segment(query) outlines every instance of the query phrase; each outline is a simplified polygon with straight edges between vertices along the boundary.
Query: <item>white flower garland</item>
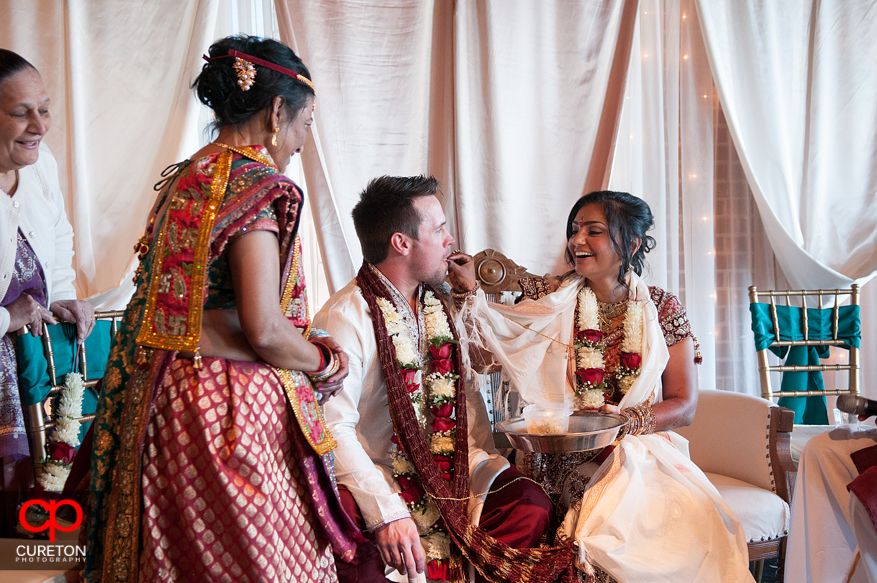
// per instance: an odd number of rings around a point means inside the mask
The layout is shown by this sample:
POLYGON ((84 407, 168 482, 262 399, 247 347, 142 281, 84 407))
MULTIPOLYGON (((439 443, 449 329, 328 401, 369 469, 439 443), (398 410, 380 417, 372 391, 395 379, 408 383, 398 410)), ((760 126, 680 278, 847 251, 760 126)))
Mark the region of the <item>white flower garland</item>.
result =
MULTIPOLYGON (((623 335, 620 352, 641 355, 642 350, 643 308, 641 303, 628 299, 626 313, 623 325, 623 335)), ((590 286, 583 286, 577 296, 577 315, 576 328, 577 332, 594 331, 603 333, 599 330, 598 301, 590 286)), ((605 372, 605 367, 602 340, 596 343, 580 340, 574 331, 573 338, 577 370, 598 369, 605 372)), ((596 409, 605 404, 603 381, 592 389, 576 375, 576 391, 578 403, 581 408, 596 409)), ((626 369, 620 361, 615 374, 622 394, 626 394, 641 372, 641 363, 634 369, 626 369)))
MULTIPOLYGON (((82 416, 82 407, 85 388, 83 377, 80 373, 68 373, 65 378, 65 385, 60 393, 59 402, 56 412, 55 430, 52 436, 52 441, 75 447, 80 445, 79 434, 81 425, 77 419, 82 416)), ((37 481, 46 491, 61 492, 71 469, 72 464, 68 464, 47 457, 42 462, 42 470, 37 481)))
MULTIPOLYGON (((428 560, 448 560, 450 556, 450 539, 446 532, 435 528, 435 524, 441 516, 434 502, 427 493, 419 500, 408 504, 409 510, 422 538, 428 560)), ((419 373, 421 387, 409 394, 421 429, 427 429, 426 411, 430 405, 441 405, 455 400, 458 375, 452 372, 441 374, 436 372, 426 375, 419 373)), ((383 315, 386 328, 396 350, 397 363, 401 369, 424 369, 424 365, 416 351, 403 319, 391 302, 378 296, 377 303, 383 315)), ((423 308, 425 331, 429 345, 438 346, 455 340, 442 304, 431 291, 425 291, 423 301, 423 308)), ((455 450, 455 429, 443 431, 432 431, 428 440, 431 453, 452 457, 455 450)), ((398 445, 392 452, 394 477, 417 477, 416 469, 398 445)))

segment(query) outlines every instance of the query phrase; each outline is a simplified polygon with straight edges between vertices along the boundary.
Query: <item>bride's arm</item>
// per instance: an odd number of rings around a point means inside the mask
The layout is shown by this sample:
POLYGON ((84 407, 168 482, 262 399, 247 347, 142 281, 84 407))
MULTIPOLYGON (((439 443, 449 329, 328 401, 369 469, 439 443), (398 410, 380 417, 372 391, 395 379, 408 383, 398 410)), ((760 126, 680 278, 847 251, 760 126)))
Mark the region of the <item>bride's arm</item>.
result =
MULTIPOLYGON (((655 420, 653 431, 665 431, 688 425, 693 422, 697 405, 698 385, 694 357, 694 340, 690 337, 668 347, 670 356, 662 376, 662 390, 663 400, 651 407, 655 420)), ((608 404, 601 407, 600 411, 612 413, 619 413, 623 411, 617 406, 608 404)))
POLYGON ((656 420, 656 430, 660 431, 673 429, 691 424, 694 420, 697 403, 698 387, 697 374, 694 361, 694 342, 692 338, 688 338, 668 347, 670 357, 662 376, 662 385, 663 401, 654 405, 653 410, 656 420))

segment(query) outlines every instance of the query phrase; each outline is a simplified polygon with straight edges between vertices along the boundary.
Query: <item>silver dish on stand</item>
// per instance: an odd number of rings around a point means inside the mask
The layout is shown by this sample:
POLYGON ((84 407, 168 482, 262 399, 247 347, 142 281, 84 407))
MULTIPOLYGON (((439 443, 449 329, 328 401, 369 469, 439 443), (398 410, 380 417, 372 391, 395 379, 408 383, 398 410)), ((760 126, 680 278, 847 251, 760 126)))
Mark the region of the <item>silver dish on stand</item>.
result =
POLYGON ((528 433, 524 417, 515 417, 496 423, 496 430, 505 434, 513 448, 525 452, 548 453, 564 453, 599 449, 613 444, 620 430, 627 422, 626 418, 618 414, 589 411, 574 411, 569 418, 569 427, 566 433, 551 434, 547 433, 528 433))

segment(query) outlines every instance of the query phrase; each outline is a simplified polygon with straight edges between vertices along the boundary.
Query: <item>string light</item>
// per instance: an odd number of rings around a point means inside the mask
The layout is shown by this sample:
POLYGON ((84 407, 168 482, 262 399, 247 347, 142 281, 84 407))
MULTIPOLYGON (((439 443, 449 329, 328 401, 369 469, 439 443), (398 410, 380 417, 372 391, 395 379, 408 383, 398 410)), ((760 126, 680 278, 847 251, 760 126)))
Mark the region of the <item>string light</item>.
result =
POLYGON ((688 55, 687 54, 683 56, 683 59, 686 60, 688 59, 688 55))

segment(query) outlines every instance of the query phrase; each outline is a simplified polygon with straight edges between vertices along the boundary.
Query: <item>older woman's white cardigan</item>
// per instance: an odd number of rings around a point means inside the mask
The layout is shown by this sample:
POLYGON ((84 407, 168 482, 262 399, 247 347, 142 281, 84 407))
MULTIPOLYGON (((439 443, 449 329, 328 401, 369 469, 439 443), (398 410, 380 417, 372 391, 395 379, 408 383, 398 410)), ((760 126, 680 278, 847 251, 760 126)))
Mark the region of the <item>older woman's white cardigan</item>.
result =
MULTIPOLYGON (((3 194, 0 198, 0 298, 4 297, 8 289, 14 269, 17 247, 17 233, 20 229, 39 259, 46 280, 48 304, 61 300, 77 299, 73 283, 76 274, 72 267, 73 249, 73 230, 66 216, 63 199, 59 186, 57 164, 47 146, 41 143, 39 159, 35 164, 22 168, 19 172, 19 186, 13 197, 3 194)), ((0 308, 0 335, 7 334, 10 321, 9 312, 4 308, 0 308)))

